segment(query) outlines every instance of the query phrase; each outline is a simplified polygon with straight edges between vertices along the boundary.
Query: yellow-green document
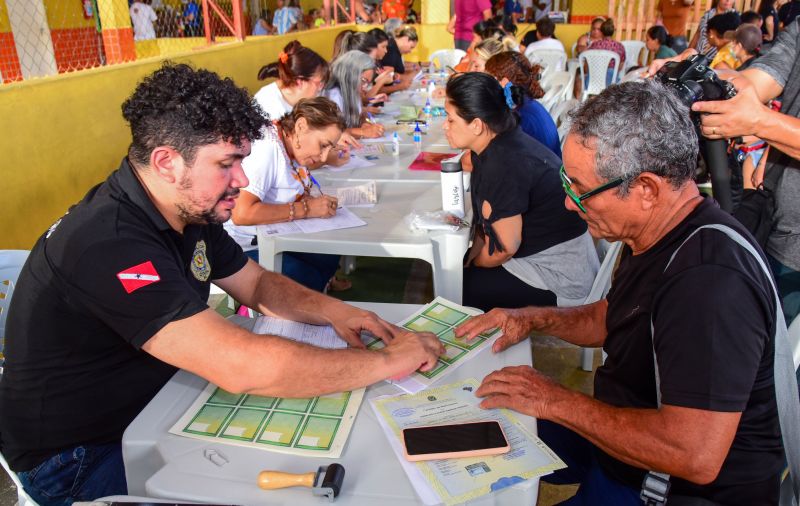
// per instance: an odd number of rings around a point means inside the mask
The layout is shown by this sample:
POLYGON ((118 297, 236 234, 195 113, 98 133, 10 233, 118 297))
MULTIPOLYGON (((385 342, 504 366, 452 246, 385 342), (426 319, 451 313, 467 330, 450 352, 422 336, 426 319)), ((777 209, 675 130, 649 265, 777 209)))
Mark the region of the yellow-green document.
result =
MULTIPOLYGON (((498 328, 478 336, 472 341, 455 338, 454 329, 472 317, 483 313, 478 310, 461 306, 441 297, 437 298, 397 325, 413 331, 425 331, 435 333, 445 346, 446 353, 439 360, 436 366, 432 370, 424 372, 417 371, 408 377, 400 380, 395 380, 391 382, 409 393, 416 393, 430 386, 476 354, 503 334, 498 328)), ((369 349, 378 349, 383 347, 384 343, 378 339, 371 336, 364 341, 369 349)))
POLYGON ((474 394, 481 383, 476 379, 468 379, 461 382, 426 390, 414 395, 385 396, 369 400, 394 451, 423 503, 432 504, 443 502, 448 505, 465 502, 529 479, 566 467, 562 460, 523 424, 516 414, 506 409, 483 410, 478 407, 479 400, 474 394), (495 420, 500 423, 511 447, 509 452, 502 455, 436 460, 412 463, 405 460, 402 449, 401 430, 409 427, 495 420))
POLYGON ((221 443, 251 447, 295 455, 336 458, 340 456, 350 432, 364 395, 364 389, 305 399, 289 399, 241 394, 232 394, 210 383, 192 405, 170 430, 172 434, 221 443))

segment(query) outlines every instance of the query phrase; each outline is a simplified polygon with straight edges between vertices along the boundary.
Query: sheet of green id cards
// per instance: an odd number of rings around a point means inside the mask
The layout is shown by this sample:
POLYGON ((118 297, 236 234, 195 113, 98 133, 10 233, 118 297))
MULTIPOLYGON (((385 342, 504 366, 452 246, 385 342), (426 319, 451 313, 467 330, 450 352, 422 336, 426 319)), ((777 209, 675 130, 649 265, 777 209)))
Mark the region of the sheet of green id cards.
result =
MULTIPOLYGON (((498 328, 479 335, 471 341, 455 338, 454 329, 472 317, 483 313, 479 310, 458 305, 440 296, 398 324, 400 326, 413 331, 426 331, 436 334, 445 346, 445 355, 441 356, 435 367, 429 371, 417 371, 408 377, 400 380, 392 380, 391 382, 409 393, 413 394, 427 388, 462 364, 476 355, 503 334, 498 328)), ((364 343, 371 349, 381 349, 385 344, 371 335, 364 343)))
POLYGON ((230 393, 212 384, 208 384, 192 405, 172 427, 169 432, 182 436, 222 443, 258 448, 287 454, 335 458, 340 456, 363 398, 364 389, 305 399, 289 399, 230 393))

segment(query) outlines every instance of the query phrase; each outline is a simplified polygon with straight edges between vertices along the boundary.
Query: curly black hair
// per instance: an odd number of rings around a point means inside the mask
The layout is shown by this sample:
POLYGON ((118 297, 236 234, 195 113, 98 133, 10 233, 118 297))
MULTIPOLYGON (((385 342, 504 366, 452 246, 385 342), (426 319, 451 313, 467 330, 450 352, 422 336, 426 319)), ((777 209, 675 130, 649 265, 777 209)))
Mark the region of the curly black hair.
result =
POLYGON ((188 65, 167 62, 159 69, 139 83, 134 92, 122 105, 123 116, 131 126, 132 140, 128 155, 135 166, 147 167, 153 149, 159 146, 170 146, 179 152, 189 165, 193 163, 198 147, 226 140, 239 147, 245 139, 251 141, 261 138, 261 130, 269 118, 251 97, 245 89, 237 87, 230 78, 223 79, 214 72, 201 69, 197 70, 188 65))

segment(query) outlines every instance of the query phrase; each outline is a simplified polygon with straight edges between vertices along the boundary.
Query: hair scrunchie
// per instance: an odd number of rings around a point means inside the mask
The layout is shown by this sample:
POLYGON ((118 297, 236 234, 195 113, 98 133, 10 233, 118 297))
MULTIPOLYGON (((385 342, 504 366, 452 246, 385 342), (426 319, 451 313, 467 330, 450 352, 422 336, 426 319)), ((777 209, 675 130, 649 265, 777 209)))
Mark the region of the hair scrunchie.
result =
POLYGON ((511 110, 515 109, 516 105, 513 99, 511 90, 512 84, 511 82, 508 82, 503 88, 505 99, 507 105, 511 110))
POLYGON ((281 51, 278 56, 278 58, 281 63, 285 64, 288 62, 289 56, 288 54, 282 51, 281 51))

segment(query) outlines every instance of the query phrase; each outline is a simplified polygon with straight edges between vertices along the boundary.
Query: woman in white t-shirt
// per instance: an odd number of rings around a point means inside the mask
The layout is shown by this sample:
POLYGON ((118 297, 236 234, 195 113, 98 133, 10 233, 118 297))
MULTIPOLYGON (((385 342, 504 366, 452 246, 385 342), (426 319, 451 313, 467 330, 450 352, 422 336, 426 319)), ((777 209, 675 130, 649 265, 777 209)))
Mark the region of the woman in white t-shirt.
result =
MULTIPOLYGON (((229 234, 245 251, 248 256, 257 260, 256 231, 254 225, 279 223, 308 218, 330 218, 336 214, 337 198, 319 193, 319 189, 314 187, 307 167, 323 161, 334 150, 345 127, 341 114, 335 103, 323 96, 300 100, 288 114, 264 127, 263 138, 252 143, 250 155, 244 158, 242 165, 249 182, 241 191, 229 221, 224 225, 229 234)), ((282 273, 310 288, 321 291, 331 282, 338 267, 339 256, 333 255, 293 253, 283 253, 282 273)), ((340 283, 338 289, 349 288, 340 283)))
POLYGON ((259 70, 258 79, 263 80, 271 78, 277 78, 274 82, 260 89, 254 97, 263 110, 268 114, 270 120, 277 120, 292 111, 293 106, 302 99, 315 97, 322 91, 328 79, 329 73, 329 67, 327 61, 314 51, 301 45, 298 41, 294 40, 285 46, 278 56, 278 61, 266 65, 259 70))

